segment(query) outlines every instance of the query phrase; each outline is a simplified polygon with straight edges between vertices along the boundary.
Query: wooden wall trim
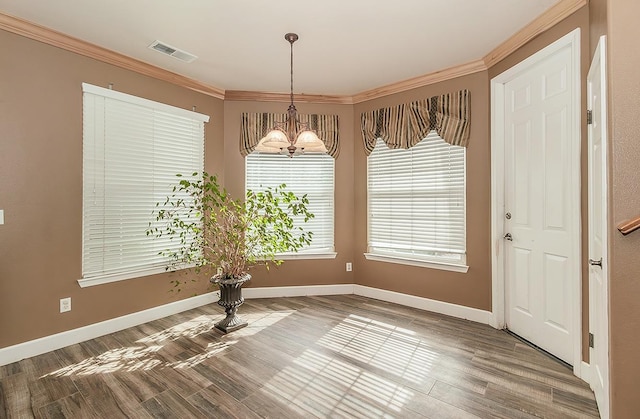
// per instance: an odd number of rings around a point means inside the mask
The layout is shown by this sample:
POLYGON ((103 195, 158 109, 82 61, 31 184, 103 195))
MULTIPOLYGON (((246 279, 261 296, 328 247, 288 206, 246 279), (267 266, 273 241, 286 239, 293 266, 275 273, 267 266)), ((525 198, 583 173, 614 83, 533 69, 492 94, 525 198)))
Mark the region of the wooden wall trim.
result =
POLYGON ((224 99, 224 90, 206 84, 160 68, 144 62, 90 43, 16 17, 0 13, 0 29, 63 49, 132 71, 177 85, 195 91, 218 98, 224 99))
MULTIPOLYGON (((226 90, 224 100, 235 101, 257 101, 290 103, 290 93, 278 93, 249 91, 226 90)), ((352 97, 344 95, 326 95, 304 94, 294 94, 294 101, 297 103, 333 104, 353 104, 352 97)))
POLYGON ((353 103, 359 103, 382 97, 401 92, 421 87, 486 70, 487 68, 482 60, 478 60, 472 62, 442 70, 409 79, 384 86, 359 93, 353 96, 353 103))
MULTIPOLYGON (((279 93, 240 91, 227 91, 160 68, 138 60, 19 18, 0 13, 0 29, 114 65, 220 99, 238 101, 289 102, 289 94, 279 93)), ((338 95, 295 94, 295 102, 325 104, 355 104, 367 101, 486 70, 506 57, 535 37, 553 26, 587 4, 589 0, 561 0, 521 30, 493 50, 481 59, 464 64, 361 92, 352 96, 338 95)))
POLYGON ((501 44, 484 57, 483 60, 488 69, 524 45, 529 41, 538 35, 549 29, 587 4, 589 0, 561 0, 507 40, 501 44))

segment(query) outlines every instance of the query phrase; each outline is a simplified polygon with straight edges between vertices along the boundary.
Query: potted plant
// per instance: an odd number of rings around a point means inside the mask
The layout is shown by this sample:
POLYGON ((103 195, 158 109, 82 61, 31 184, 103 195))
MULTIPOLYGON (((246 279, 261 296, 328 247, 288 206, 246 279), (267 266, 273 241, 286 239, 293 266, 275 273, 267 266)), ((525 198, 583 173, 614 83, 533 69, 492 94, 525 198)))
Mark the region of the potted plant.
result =
MULTIPOLYGON (((158 238, 163 237, 178 241, 179 245, 170 250, 160 252, 170 260, 167 270, 192 268, 198 273, 202 272, 209 273, 211 282, 218 285, 220 289, 219 305, 225 308, 227 317, 214 325, 226 333, 248 325, 236 313, 238 308, 243 302, 242 285, 252 277, 248 271, 254 266, 261 264, 268 266, 281 264, 278 254, 297 251, 311 242, 312 234, 295 225, 294 220, 306 222, 314 216, 307 210, 308 200, 306 195, 299 197, 287 190, 285 184, 258 192, 248 190, 244 200, 235 199, 218 184, 217 176, 194 173, 189 177, 178 175, 179 181, 164 202, 156 204, 155 219, 150 225, 147 234, 158 238)), ((173 285, 179 290, 183 280, 176 279, 173 285)))

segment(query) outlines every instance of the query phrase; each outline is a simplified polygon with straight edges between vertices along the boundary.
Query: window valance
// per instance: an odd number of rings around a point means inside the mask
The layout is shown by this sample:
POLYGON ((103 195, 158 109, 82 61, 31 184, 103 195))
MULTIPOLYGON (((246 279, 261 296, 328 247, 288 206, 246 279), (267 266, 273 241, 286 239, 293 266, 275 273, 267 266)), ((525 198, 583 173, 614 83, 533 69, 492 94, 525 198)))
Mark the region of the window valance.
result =
POLYGON ((366 154, 368 155, 373 151, 377 139, 381 138, 389 148, 395 149, 400 148, 406 149, 411 148, 427 136, 430 131, 435 130, 442 139, 450 144, 466 147, 469 141, 470 107, 470 95, 468 90, 462 90, 457 92, 446 94, 399 105, 367 112, 361 114, 361 127, 366 154))
MULTIPOLYGON (((241 125, 240 152, 244 157, 254 151, 259 141, 274 127, 276 122, 286 121, 287 113, 243 113, 241 117, 241 125)), ((336 158, 339 153, 338 115, 297 114, 301 123, 309 123, 311 129, 315 130, 319 137, 324 141, 329 155, 336 158)))

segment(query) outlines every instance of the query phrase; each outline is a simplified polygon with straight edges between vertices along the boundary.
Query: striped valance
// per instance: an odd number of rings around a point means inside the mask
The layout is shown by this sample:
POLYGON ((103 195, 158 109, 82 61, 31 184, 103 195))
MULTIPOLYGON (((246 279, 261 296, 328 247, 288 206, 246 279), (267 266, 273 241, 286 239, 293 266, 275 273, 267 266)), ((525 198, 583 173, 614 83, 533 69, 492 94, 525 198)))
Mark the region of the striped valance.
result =
POLYGON ((366 154, 369 155, 373 150, 377 139, 381 138, 391 149, 401 148, 406 149, 415 145, 427 136, 430 131, 435 130, 442 139, 453 145, 467 146, 469 141, 470 107, 470 95, 468 90, 462 90, 457 92, 433 97, 391 107, 374 110, 361 114, 361 126, 366 154))
MULTIPOLYGON (((242 118, 241 125, 240 152, 244 157, 254 151, 258 143, 269 131, 273 129, 276 123, 285 121, 287 117, 287 113, 243 113, 241 117, 242 118)), ((338 115, 298 114, 298 118, 301 123, 309 123, 309 127, 316 132, 319 138, 323 140, 328 151, 328 154, 335 158, 339 155, 338 132, 338 115)))

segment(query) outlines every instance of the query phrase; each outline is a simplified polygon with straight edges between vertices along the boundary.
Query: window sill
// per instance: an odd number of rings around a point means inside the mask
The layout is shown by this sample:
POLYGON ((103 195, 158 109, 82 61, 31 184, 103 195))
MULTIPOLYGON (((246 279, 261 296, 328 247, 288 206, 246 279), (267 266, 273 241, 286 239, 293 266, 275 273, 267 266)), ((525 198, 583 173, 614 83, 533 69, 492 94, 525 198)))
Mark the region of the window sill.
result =
POLYGON ((404 257, 384 255, 369 253, 364 253, 364 255, 367 260, 371 260, 390 263, 404 264, 405 265, 421 267, 464 273, 468 273, 469 266, 462 264, 421 260, 417 259, 412 259, 404 257))
POLYGON ((335 259, 337 256, 337 252, 330 252, 314 253, 311 252, 307 253, 296 253, 276 255, 276 259, 283 260, 302 260, 306 259, 310 260, 317 259, 335 259))
POLYGON ((141 277, 170 272, 163 267, 159 267, 155 268, 151 268, 143 270, 118 274, 97 276, 89 278, 85 278, 77 280, 78 284, 82 288, 105 284, 119 281, 137 278, 141 277))

